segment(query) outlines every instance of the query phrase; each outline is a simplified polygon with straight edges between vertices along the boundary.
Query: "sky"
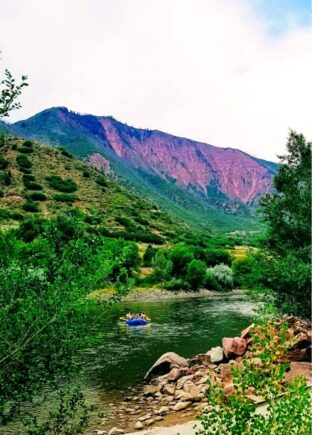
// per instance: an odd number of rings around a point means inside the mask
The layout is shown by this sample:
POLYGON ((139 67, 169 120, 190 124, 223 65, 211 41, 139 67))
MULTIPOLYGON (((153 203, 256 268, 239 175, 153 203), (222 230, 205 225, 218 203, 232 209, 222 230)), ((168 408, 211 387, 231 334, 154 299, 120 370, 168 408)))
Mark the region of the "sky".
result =
POLYGON ((156 129, 218 146, 238 148, 252 155, 274 161, 283 153, 290 128, 302 132, 310 141, 312 137, 311 103, 312 99, 312 41, 310 0, 0 0, 0 78, 7 67, 16 78, 28 73, 30 86, 24 90, 21 100, 23 108, 10 115, 9 122, 27 118, 44 109, 55 106, 65 106, 74 111, 99 115, 110 115, 127 124, 142 128, 156 129))

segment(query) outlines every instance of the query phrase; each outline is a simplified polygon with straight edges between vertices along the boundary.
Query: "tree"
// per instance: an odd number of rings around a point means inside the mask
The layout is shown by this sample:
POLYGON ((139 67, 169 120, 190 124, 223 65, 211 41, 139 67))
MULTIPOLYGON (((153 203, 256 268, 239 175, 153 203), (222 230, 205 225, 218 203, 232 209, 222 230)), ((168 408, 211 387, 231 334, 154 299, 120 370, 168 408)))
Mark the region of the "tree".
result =
POLYGON ((143 256, 143 260, 144 266, 151 266, 153 258, 154 258, 157 251, 151 244, 149 244, 146 249, 143 256))
POLYGON ((173 268, 172 272, 174 276, 180 277, 184 277, 187 272, 187 265, 192 261, 194 257, 192 247, 188 245, 182 244, 178 244, 173 247, 169 252, 169 257, 172 262, 173 268))
POLYGON ((16 85, 15 80, 9 70, 6 69, 4 74, 5 78, 0 81, 0 118, 9 116, 9 113, 13 110, 19 109, 22 105, 16 101, 21 94, 23 87, 28 86, 27 80, 27 76, 23 75, 21 78, 21 83, 16 85))
POLYGON ((206 271, 207 269, 206 265, 203 261, 194 259, 188 264, 187 269, 186 281, 190 284, 192 289, 194 290, 198 290, 198 288, 202 285, 203 285, 206 275, 206 271))
POLYGON ((275 292, 277 305, 283 310, 290 313, 310 316, 310 281, 311 269, 310 264, 311 236, 310 232, 311 218, 311 142, 307 142, 303 135, 291 130, 287 144, 288 155, 280 156, 280 164, 278 172, 273 181, 275 191, 265 196, 261 202, 264 220, 268 224, 268 229, 265 244, 267 251, 267 266, 265 284, 275 292))
POLYGON ((170 279, 173 265, 172 261, 166 257, 165 253, 161 250, 159 250, 156 254, 153 260, 153 266, 155 270, 154 275, 156 280, 162 282, 162 283, 170 279))

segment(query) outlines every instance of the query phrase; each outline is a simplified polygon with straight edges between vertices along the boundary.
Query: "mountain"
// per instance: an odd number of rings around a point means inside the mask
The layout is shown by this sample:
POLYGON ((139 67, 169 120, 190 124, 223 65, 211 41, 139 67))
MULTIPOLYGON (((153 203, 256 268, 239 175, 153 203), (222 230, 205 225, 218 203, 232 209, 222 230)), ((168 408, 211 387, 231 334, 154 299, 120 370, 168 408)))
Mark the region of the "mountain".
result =
POLYGON ((177 235, 188 234, 188 228, 160 209, 155 205, 115 182, 102 173, 76 158, 63 149, 58 149, 28 140, 8 137, 4 144, 0 143, 0 227, 11 226, 29 217, 39 217, 50 218, 66 211, 78 208, 84 212, 89 223, 101 226, 101 231, 106 235, 144 242, 160 244, 167 240, 177 239, 177 235))
POLYGON ((260 197, 272 190, 272 178, 277 168, 276 164, 255 158, 236 149, 218 147, 184 138, 177 137, 157 130, 147 130, 131 127, 118 121, 111 117, 101 117, 79 114, 62 107, 48 109, 26 120, 18 122, 7 127, 11 133, 28 138, 33 138, 57 146, 62 146, 70 152, 114 177, 120 177, 127 183, 158 204, 191 224, 206 225, 211 228, 233 229, 250 227, 256 220, 254 210, 260 197))

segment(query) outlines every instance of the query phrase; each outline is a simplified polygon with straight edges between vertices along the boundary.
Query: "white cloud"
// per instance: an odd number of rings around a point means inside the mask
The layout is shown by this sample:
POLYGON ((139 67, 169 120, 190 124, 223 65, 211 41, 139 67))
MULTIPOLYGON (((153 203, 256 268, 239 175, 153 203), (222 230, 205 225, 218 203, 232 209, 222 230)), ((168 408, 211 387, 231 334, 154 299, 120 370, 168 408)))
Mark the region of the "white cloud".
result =
POLYGON ((2 52, 2 66, 10 68, 15 75, 28 73, 30 85, 22 97, 23 108, 10 117, 11 121, 22 119, 51 106, 64 105, 73 110, 101 115, 112 115, 120 120, 139 127, 157 129, 221 146, 237 147, 256 156, 276 160, 275 155, 283 153, 289 128, 297 129, 312 138, 312 124, 310 118, 312 63, 311 30, 296 26, 279 38, 272 38, 265 30, 265 24, 255 16, 248 0, 9 0, 0 0, 1 9, 0 24, 0 48, 2 52))

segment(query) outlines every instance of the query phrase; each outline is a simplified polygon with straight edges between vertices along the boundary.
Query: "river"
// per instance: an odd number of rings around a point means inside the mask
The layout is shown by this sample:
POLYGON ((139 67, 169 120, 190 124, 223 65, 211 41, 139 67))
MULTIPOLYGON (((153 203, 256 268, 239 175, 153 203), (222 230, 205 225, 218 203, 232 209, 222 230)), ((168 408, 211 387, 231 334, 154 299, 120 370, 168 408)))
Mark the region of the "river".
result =
POLYGON ((97 306, 93 314, 96 318, 96 329, 103 334, 99 343, 87 351, 83 358, 83 372, 89 388, 103 396, 117 397, 123 395, 126 389, 136 386, 143 381, 144 375, 157 358, 166 352, 173 351, 185 357, 190 357, 202 352, 206 352, 212 347, 220 345, 223 337, 236 335, 251 322, 255 306, 245 295, 230 295, 225 295, 173 300, 162 300, 155 302, 132 302, 118 303, 107 309, 104 305, 97 306), (119 317, 128 312, 145 312, 153 319, 148 326, 130 327, 119 321, 119 317))

